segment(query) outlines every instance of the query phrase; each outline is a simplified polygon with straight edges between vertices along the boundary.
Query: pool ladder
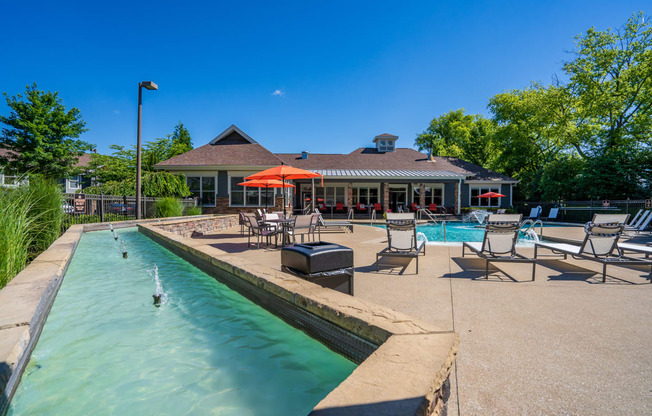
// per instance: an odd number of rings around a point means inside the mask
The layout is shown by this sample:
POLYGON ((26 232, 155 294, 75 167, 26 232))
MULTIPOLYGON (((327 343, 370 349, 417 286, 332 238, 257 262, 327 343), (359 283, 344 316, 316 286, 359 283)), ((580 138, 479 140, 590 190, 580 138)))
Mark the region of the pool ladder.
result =
POLYGON ((417 211, 417 216, 419 220, 421 220, 423 215, 426 215, 435 225, 439 223, 434 213, 430 211, 431 210, 424 208, 422 208, 417 211))
POLYGON ((540 239, 543 238, 543 225, 542 221, 537 219, 538 220, 533 221, 532 219, 527 219, 521 223, 519 233, 522 235, 526 235, 532 230, 536 232, 536 228, 538 225, 540 229, 539 236, 540 239), (529 225, 526 230, 522 229, 528 225, 529 223, 529 225))

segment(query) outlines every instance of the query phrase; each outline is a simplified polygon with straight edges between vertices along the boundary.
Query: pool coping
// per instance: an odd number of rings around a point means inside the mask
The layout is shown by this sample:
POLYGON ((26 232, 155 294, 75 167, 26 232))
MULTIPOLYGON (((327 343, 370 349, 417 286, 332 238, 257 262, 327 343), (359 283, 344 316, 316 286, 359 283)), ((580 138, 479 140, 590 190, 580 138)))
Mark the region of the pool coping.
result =
MULTIPOLYGON (((296 277, 227 255, 222 255, 214 248, 161 229, 156 225, 207 220, 203 217, 131 221, 124 223, 115 223, 114 228, 137 226, 140 231, 214 265, 225 272, 254 285, 275 297, 357 336, 378 347, 335 389, 313 409, 312 415, 419 415, 442 414, 447 396, 447 381, 456 357, 459 340, 458 334, 415 319, 395 311, 319 286, 296 277)), ((0 291, 0 415, 4 415, 19 383, 62 282, 71 259, 83 232, 109 229, 109 223, 72 226, 45 251, 34 260, 0 291)))
POLYGON ((457 334, 387 308, 317 285, 281 271, 272 269, 228 254, 199 240, 184 237, 159 228, 154 224, 139 224, 139 231, 185 258, 194 257, 200 262, 207 262, 224 273, 238 278, 290 304, 379 347, 357 366, 356 370, 313 409, 312 415, 421 415, 440 414, 443 410, 447 394, 445 385, 456 357, 459 339, 457 334))

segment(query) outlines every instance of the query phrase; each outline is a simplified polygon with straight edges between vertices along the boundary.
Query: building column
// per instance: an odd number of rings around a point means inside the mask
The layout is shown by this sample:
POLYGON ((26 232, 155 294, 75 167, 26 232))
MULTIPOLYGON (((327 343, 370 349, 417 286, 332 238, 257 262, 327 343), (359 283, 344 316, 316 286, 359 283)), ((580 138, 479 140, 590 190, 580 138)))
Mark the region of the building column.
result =
POLYGON ((418 205, 422 208, 426 208, 425 189, 425 184, 421 182, 420 187, 419 200, 418 205))
POLYGON ((459 215, 461 214, 461 185, 462 183, 461 178, 456 184, 455 193, 455 197, 457 202, 456 205, 457 205, 456 210, 456 214, 459 215))
POLYGON ((383 210, 386 212, 389 208, 389 185, 388 183, 384 183, 382 184, 383 196, 383 210))
POLYGON ((351 208, 353 204, 353 190, 352 183, 350 182, 348 183, 347 184, 347 204, 349 208, 351 208))

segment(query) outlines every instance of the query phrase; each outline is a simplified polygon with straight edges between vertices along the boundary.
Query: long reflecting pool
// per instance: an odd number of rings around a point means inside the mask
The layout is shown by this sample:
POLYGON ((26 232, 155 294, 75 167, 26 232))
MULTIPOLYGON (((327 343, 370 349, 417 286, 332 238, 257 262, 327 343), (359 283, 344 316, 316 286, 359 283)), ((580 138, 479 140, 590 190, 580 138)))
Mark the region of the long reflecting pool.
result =
POLYGON ((304 415, 353 371, 355 364, 240 295, 133 229, 118 231, 119 239, 115 240, 109 231, 91 232, 83 235, 54 304, 8 411, 8 415, 175 415, 198 414, 241 415, 304 415), (153 266, 158 266, 159 281, 168 298, 158 307, 153 305, 153 295, 156 291, 153 266), (129 258, 122 259, 120 239, 125 240, 129 258))

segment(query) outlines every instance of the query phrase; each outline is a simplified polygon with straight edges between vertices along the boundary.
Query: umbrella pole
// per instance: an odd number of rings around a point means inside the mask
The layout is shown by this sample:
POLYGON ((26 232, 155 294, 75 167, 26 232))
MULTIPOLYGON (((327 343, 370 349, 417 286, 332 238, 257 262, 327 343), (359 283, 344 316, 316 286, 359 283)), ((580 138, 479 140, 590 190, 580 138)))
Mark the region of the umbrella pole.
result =
POLYGON ((282 180, 283 184, 282 183, 283 201, 283 206, 284 218, 287 218, 286 207, 286 203, 285 184, 285 176, 282 176, 282 180))

